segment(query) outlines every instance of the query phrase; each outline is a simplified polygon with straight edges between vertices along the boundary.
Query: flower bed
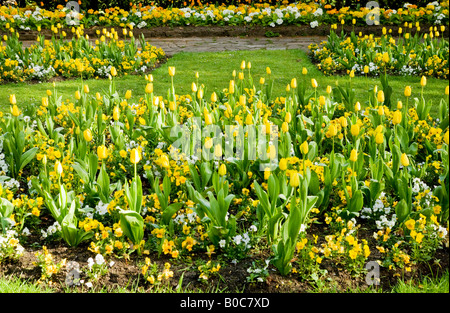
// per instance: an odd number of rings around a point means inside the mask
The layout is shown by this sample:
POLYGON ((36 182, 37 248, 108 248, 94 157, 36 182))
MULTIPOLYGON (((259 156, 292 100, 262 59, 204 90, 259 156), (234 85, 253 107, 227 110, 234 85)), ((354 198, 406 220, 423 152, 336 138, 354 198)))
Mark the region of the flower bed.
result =
POLYGON ((81 27, 72 29, 73 33, 72 40, 64 40, 67 34, 55 27, 54 34, 49 41, 44 35, 38 34, 36 44, 24 48, 17 33, 13 32, 10 36, 4 35, 3 39, 6 43, 0 42, 0 67, 1 73, 0 82, 9 81, 24 81, 29 80, 42 81, 47 80, 55 76, 93 78, 107 78, 113 66, 119 74, 145 73, 166 58, 163 50, 150 45, 142 36, 138 39, 134 38, 133 34, 124 29, 122 35, 128 37, 127 41, 119 40, 117 32, 113 29, 109 30, 97 31, 97 38, 93 44, 88 35, 84 35, 81 27))
POLYGON ((310 45, 311 57, 321 71, 328 75, 343 73, 352 73, 358 75, 378 76, 384 73, 406 76, 429 76, 448 79, 449 75, 449 41, 441 35, 445 30, 445 26, 430 28, 430 32, 423 35, 419 35, 420 27, 418 22, 413 29, 412 23, 406 25, 404 32, 402 28, 398 29, 398 34, 392 34, 392 30, 384 28, 382 36, 378 37, 371 35, 356 34, 352 32, 348 35, 343 32, 339 35, 332 29, 327 41, 317 44, 310 45))
MULTIPOLYGON (((35 7, 22 9, 7 7, 0 7, 0 29, 6 30, 10 27, 20 30, 34 30, 39 26, 43 28, 48 28, 60 22, 63 26, 72 26, 79 22, 86 27, 104 26, 144 28, 159 26, 183 26, 190 25, 194 26, 215 25, 255 25, 275 27, 281 25, 309 25, 314 28, 322 24, 329 25, 343 22, 347 24, 367 25, 366 18, 373 8, 352 9, 345 7, 338 10, 330 5, 322 5, 315 2, 299 2, 286 5, 278 4, 261 3, 233 5, 215 5, 176 7, 138 6, 134 5, 128 10, 113 8, 97 11, 91 10, 83 11, 78 15, 69 15, 70 13, 65 7, 59 6, 54 12, 35 7)), ((400 25, 406 22, 417 22, 430 25, 446 25, 449 21, 448 1, 439 2, 435 1, 424 7, 408 4, 395 10, 380 8, 379 23, 383 25, 400 25)))
MULTIPOLYGON (((118 257, 132 260, 142 274, 139 283, 153 289, 174 278, 174 265, 184 268, 202 283, 215 278, 232 263, 248 263, 246 282, 254 284, 265 282, 271 268, 303 282, 326 274, 323 267, 336 264, 350 275, 363 279, 367 262, 375 261, 391 275, 410 274, 422 263, 433 259, 442 246, 448 245, 449 173, 448 86, 436 118, 429 115, 430 105, 423 97, 423 92, 405 86, 405 96, 397 102, 389 98, 389 80, 383 75, 381 89, 369 93, 366 108, 353 101, 354 93, 350 84, 341 83, 338 87, 327 86, 325 94, 319 94, 317 81, 304 70, 302 77, 293 78, 284 95, 273 95, 271 70, 254 85, 250 63, 243 63, 228 87, 207 94, 198 77, 192 84, 192 94, 176 95, 176 68, 168 67, 172 84, 168 91, 153 91, 152 75, 147 76, 145 95, 136 103, 131 103, 131 90, 120 96, 116 91, 113 69, 109 90, 92 96, 88 86, 82 83, 74 98, 63 101, 58 95, 58 87, 48 90, 39 107, 19 107, 15 95, 10 96, 11 113, 2 114, 0 126, 2 162, 0 219, 2 232, 0 250, 3 262, 15 262, 37 239, 40 245, 64 245, 70 250, 83 247, 90 258, 82 268, 69 260, 56 260, 46 248, 36 252, 36 267, 41 273, 40 282, 49 283, 65 270, 67 277, 81 277, 86 288, 96 284, 112 269, 111 261, 118 257)), ((80 280, 68 279, 69 286, 81 284, 80 280)), ((427 82, 424 76, 421 81, 422 88, 426 88, 427 82)))

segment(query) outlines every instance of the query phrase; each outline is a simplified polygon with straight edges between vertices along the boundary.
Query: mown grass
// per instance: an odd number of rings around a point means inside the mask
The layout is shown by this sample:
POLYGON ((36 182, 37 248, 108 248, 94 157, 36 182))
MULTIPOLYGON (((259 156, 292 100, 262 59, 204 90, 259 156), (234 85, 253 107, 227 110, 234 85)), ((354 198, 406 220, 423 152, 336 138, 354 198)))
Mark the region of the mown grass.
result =
MULTIPOLYGON (((284 96, 286 87, 290 82, 292 78, 303 79, 301 72, 304 66, 309 70, 305 79, 315 78, 319 84, 318 91, 324 95, 327 85, 336 86, 337 81, 342 85, 349 81, 349 77, 331 76, 324 76, 310 61, 306 53, 299 50, 259 50, 255 51, 237 51, 194 53, 183 52, 176 54, 164 64, 152 72, 154 79, 154 90, 156 95, 166 96, 170 85, 170 78, 168 74, 168 66, 176 66, 175 85, 177 94, 191 94, 191 83, 196 81, 195 72, 200 74, 199 83, 206 85, 205 95, 209 100, 209 95, 216 90, 221 90, 229 85, 233 70, 240 71, 239 67, 242 60, 252 63, 251 73, 256 85, 258 85, 260 77, 267 77, 266 67, 270 67, 275 81, 273 93, 274 96, 284 96)), ((4 112, 9 111, 9 94, 15 94, 19 105, 32 104, 40 104, 41 98, 45 96, 47 89, 53 89, 52 83, 40 83, 36 84, 20 83, 9 83, 0 85, 0 110, 4 112)), ((115 79, 119 94, 124 95, 127 90, 132 90, 133 97, 131 101, 137 101, 143 96, 146 82, 143 75, 130 75, 115 79)), ((390 77, 390 83, 393 89, 392 99, 406 101, 403 94, 405 86, 410 85, 413 92, 412 97, 419 97, 421 88, 419 77, 400 77, 390 77)), ((431 101, 433 107, 431 113, 436 114, 440 99, 445 98, 444 91, 449 81, 430 78, 424 90, 424 96, 427 101, 431 101)), ((352 81, 352 86, 356 92, 356 101, 360 101, 363 106, 367 99, 367 91, 377 85, 381 89, 381 84, 378 78, 354 77, 352 81)), ((76 90, 81 88, 80 80, 72 79, 56 83, 58 92, 64 99, 74 99, 74 94, 76 90)), ((92 79, 83 81, 90 86, 90 93, 101 92, 107 90, 110 82, 106 79, 92 79)))

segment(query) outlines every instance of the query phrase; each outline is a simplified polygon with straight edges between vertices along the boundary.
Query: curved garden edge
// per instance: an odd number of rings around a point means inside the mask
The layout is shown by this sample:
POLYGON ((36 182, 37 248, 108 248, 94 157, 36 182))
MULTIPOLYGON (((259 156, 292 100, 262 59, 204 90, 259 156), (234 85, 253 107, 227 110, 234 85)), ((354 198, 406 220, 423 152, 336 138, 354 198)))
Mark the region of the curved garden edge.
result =
MULTIPOLYGON (((143 34, 145 38, 169 37, 170 38, 197 37, 237 37, 241 36, 256 37, 282 36, 287 37, 322 36, 327 36, 331 30, 331 25, 321 25, 313 29, 308 25, 294 25, 278 26, 274 27, 257 25, 253 26, 246 25, 230 26, 220 26, 210 25, 208 26, 178 26, 174 27, 166 26, 138 29, 133 29, 134 36, 140 36, 143 34)), ((391 29, 394 34, 398 33, 398 29, 402 26, 379 25, 375 26, 354 26, 344 25, 343 30, 348 33, 353 30, 365 34, 381 35, 383 28, 391 29)), ((35 40, 39 32, 34 30, 32 31, 18 31, 21 40, 35 40)), ((96 36, 96 31, 105 28, 121 28, 117 26, 94 26, 84 30, 84 33, 90 36, 96 36)), ((430 27, 436 25, 421 25, 421 29, 420 33, 427 33, 430 27)), ((50 38, 52 34, 51 30, 45 29, 40 32, 50 38)), ((71 29, 63 29, 67 34, 70 39, 72 35, 71 29)), ((449 31, 447 27, 444 33, 444 37, 449 37, 449 31)), ((10 34, 0 30, 0 35, 10 34)), ((118 37, 123 37, 121 31, 118 37)), ((338 30, 343 29, 339 25, 338 30)))

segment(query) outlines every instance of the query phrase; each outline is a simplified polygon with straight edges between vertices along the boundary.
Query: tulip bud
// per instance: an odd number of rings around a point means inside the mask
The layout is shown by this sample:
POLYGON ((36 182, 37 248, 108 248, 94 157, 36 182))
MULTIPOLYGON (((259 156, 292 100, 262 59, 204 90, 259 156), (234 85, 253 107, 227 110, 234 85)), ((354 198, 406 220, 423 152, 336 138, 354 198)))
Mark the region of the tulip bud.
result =
POLYGON ((355 105, 355 111, 357 112, 361 110, 361 107, 360 102, 356 102, 355 105))
POLYGON ((120 110, 118 106, 116 106, 115 108, 114 106, 113 113, 113 119, 116 121, 118 121, 120 117, 120 110))
POLYGON ((227 169, 225 164, 221 164, 219 168, 219 172, 218 170, 220 176, 225 176, 227 172, 227 169))
POLYGON ((449 86, 446 86, 445 91, 445 95, 447 95, 448 97, 449 93, 449 86))
POLYGON ((293 89, 297 88, 297 82, 296 78, 293 78, 291 81, 291 88, 293 88, 293 89))
POLYGON ((448 146, 449 142, 449 131, 447 130, 448 131, 444 134, 443 139, 444 141, 448 146))
POLYGON ((110 72, 113 77, 117 76, 117 71, 115 67, 114 66, 112 67, 111 68, 110 72))
POLYGON ((296 172, 295 172, 291 174, 290 179, 290 186, 296 188, 294 187, 298 187, 300 183, 299 174, 296 172))
POLYGON ((135 148, 131 150, 130 156, 130 160, 132 164, 137 164, 140 160, 141 159, 140 154, 138 149, 135 148))
POLYGON ((287 122, 283 122, 282 125, 282 129, 283 133, 285 133, 289 131, 289 126, 287 122))
POLYGON ((11 94, 9 97, 9 100, 11 105, 15 105, 17 103, 16 100, 15 94, 11 94))
POLYGON ((292 119, 292 116, 290 112, 286 112, 285 119, 284 117, 285 122, 290 123, 292 119))
POLYGON ((271 75, 271 69, 268 67, 266 67, 266 71, 267 75, 271 75))
POLYGON ((55 172, 60 176, 63 172, 63 168, 61 163, 59 162, 61 161, 56 161, 55 164, 55 172))
POLYGON ((403 153, 401 156, 401 164, 405 167, 409 166, 409 160, 407 155, 405 154, 407 153, 403 153))
POLYGON ((412 92, 411 88, 410 86, 406 86, 404 91, 404 95, 407 97, 410 97, 412 92))
POLYGON ((213 102, 217 102, 218 98, 217 100, 217 95, 214 91, 211 95, 211 101, 213 102))
POLYGON ((265 78, 263 77, 261 77, 259 81, 260 84, 263 85, 265 84, 265 78))
POLYGON ((352 162, 356 162, 358 157, 358 155, 357 150, 353 149, 351 151, 349 160, 352 162))
POLYGON ((42 106, 47 107, 48 105, 48 97, 42 97, 42 106))
POLYGON ((307 75, 308 71, 307 68, 303 67, 302 72, 303 75, 307 75))
POLYGON ((251 114, 247 114, 245 122, 247 125, 252 125, 253 123, 253 118, 251 114))
POLYGON ((303 155, 304 155, 308 154, 309 150, 308 142, 306 141, 304 141, 300 146, 300 150, 303 155))
POLYGON ((364 66, 364 73, 367 74, 369 73, 369 66, 365 65, 367 66, 364 66))
POLYGON ((246 68, 246 64, 245 61, 242 61, 240 66, 241 70, 244 70, 246 68))
POLYGON ((318 84, 316 80, 315 79, 311 79, 311 84, 313 88, 317 88, 318 86, 318 84))
POLYGON ((382 116, 383 114, 384 116, 384 107, 383 106, 379 106, 378 109, 378 115, 382 116))
POLYGON ((397 109, 400 110, 401 110, 403 106, 402 101, 398 101, 397 104, 397 109))
POLYGON ((354 137, 358 136, 360 132, 360 128, 358 124, 353 124, 351 127, 351 133, 354 137))
POLYGON ((170 67, 168 68, 169 76, 173 77, 174 75, 175 77, 175 67, 170 67))
POLYGON ((78 100, 82 99, 81 98, 81 94, 79 90, 78 89, 75 93, 75 98, 78 100))
POLYGON ((326 89, 326 93, 329 94, 333 93, 332 92, 332 88, 329 84, 326 89))
POLYGON ((148 94, 153 93, 153 83, 147 83, 145 90, 146 93, 148 94))
POLYGON ((376 132, 375 140, 377 144, 382 144, 384 140, 384 134, 382 132, 378 132, 377 134, 376 132))
POLYGON ((108 151, 106 147, 107 146, 102 145, 97 147, 97 153, 98 157, 100 160, 105 159, 108 157, 108 151))
POLYGON ((384 93, 381 89, 379 92, 378 90, 377 97, 377 101, 381 103, 385 101, 385 98, 384 93))
POLYGON ((83 133, 84 139, 89 142, 93 139, 92 133, 91 133, 90 129, 86 129, 83 133))
POLYGON ((12 115, 16 117, 18 117, 21 113, 21 112, 16 104, 14 104, 10 109, 12 115))
POLYGON ((86 83, 86 85, 84 85, 84 93, 88 94, 89 92, 89 87, 86 83))
POLYGON ((284 158, 282 158, 279 163, 279 166, 280 170, 285 171, 287 169, 288 163, 286 159, 284 158))
POLYGON ((400 124, 402 119, 402 115, 401 111, 398 110, 394 112, 393 117, 393 124, 395 125, 400 124))
POLYGON ((346 128, 348 125, 348 123, 347 118, 346 118, 343 116, 342 115, 339 119, 339 121, 342 127, 346 128))
POLYGON ((422 87, 426 86, 427 80, 428 79, 424 76, 422 76, 421 79, 420 84, 422 87))

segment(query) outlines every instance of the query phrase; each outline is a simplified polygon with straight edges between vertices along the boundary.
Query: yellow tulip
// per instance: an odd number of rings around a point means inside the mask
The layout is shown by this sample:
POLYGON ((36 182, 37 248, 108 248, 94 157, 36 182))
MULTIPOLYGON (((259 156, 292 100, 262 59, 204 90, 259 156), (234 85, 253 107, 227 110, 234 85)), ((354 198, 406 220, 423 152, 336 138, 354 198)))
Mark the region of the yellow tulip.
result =
POLYGON ((205 114, 205 124, 208 125, 212 124, 213 123, 212 116, 212 115, 208 113, 209 114, 205 114))
POLYGON ((266 67, 266 71, 267 75, 271 75, 271 69, 268 67, 266 67))
POLYGON ((279 163, 279 166, 280 170, 285 171, 287 169, 288 163, 287 159, 283 158, 282 158, 279 163))
POLYGON ((253 118, 251 114, 247 114, 245 122, 247 125, 252 125, 253 123, 253 118))
POLYGON ((361 106, 360 102, 356 102, 354 108, 355 106, 355 111, 357 112, 361 110, 361 106))
POLYGON ((309 142, 305 141, 300 145, 300 149, 301 153, 305 155, 308 154, 309 148, 308 143, 309 142))
POLYGON ((287 84, 286 88, 286 92, 290 92, 291 88, 290 89, 290 84, 287 84))
POLYGON ((400 124, 402 119, 402 115, 401 111, 398 110, 394 112, 393 117, 393 124, 395 125, 400 124))
POLYGON ((296 188, 294 187, 298 187, 300 183, 299 174, 296 172, 292 173, 291 172, 290 181, 290 186, 296 188))
POLYGON ((243 72, 239 72, 238 76, 239 80, 244 80, 244 73, 243 72))
POLYGON ((90 129, 86 129, 83 133, 84 139, 89 142, 93 139, 92 133, 91 133, 90 129))
POLYGON ((106 147, 107 146, 102 145, 97 147, 97 153, 98 157, 100 160, 105 159, 108 157, 108 151, 106 147))
POLYGON ((205 147, 206 149, 210 149, 212 147, 213 143, 213 142, 212 138, 207 137, 205 140, 205 147))
POLYGON ((401 110, 403 106, 402 101, 398 101, 397 104, 397 109, 400 110, 401 110))
POLYGON ((404 91, 404 95, 407 97, 410 97, 412 92, 411 88, 410 86, 406 86, 404 91))
POLYGON ((302 72, 303 75, 307 75, 308 71, 307 68, 303 67, 302 72))
POLYGON ((270 167, 269 169, 268 167, 264 169, 264 179, 267 180, 268 180, 271 174, 270 167))
POLYGON ((291 81, 291 88, 293 88, 293 89, 297 88, 297 82, 296 78, 293 78, 291 81))
POLYGON ((221 158, 223 153, 222 150, 222 146, 221 144, 217 144, 214 149, 214 154, 216 158, 221 158))
POLYGON ((445 91, 445 95, 447 95, 448 97, 449 93, 449 86, 446 86, 445 91))
POLYGON ((449 142, 449 131, 447 130, 448 131, 444 134, 443 139, 444 141, 448 146, 449 142))
POLYGON ((369 66, 365 65, 367 66, 364 66, 364 73, 367 74, 369 73, 369 66))
POLYGON ((141 157, 138 149, 135 148, 131 150, 130 156, 130 160, 132 164, 137 164, 141 159, 141 157))
POLYGON ((21 113, 21 112, 16 104, 14 104, 10 109, 12 115, 16 117, 20 115, 21 113))
POLYGON ((245 61, 242 61, 240 66, 241 70, 244 70, 246 68, 246 64, 245 61))
POLYGON ((169 105, 169 109, 172 111, 175 111, 176 109, 176 103, 174 101, 170 101, 169 105))
POLYGON ((227 172, 227 169, 225 164, 221 164, 219 168, 219 172, 218 170, 220 176, 225 176, 227 172))
POLYGON ((377 101, 382 103, 383 101, 384 103, 385 99, 384 93, 381 89, 379 92, 378 90, 377 97, 377 101))
POLYGON ((16 99, 15 94, 11 94, 9 97, 9 100, 11 105, 15 105, 17 103, 16 99))
POLYGON ((346 128, 348 125, 348 123, 347 118, 346 118, 343 116, 342 115, 339 119, 339 121, 342 127, 346 128))
POLYGON ((127 90, 125 94, 125 99, 129 100, 130 98, 131 100, 132 94, 131 90, 127 90))
POLYGON ((282 125, 282 129, 283 133, 285 133, 289 131, 289 126, 287 122, 283 122, 282 125))
POLYGON ((230 94, 234 94, 235 90, 235 81, 233 80, 231 80, 229 86, 229 92, 230 94))
POLYGON ((292 116, 290 112, 287 112, 284 119, 286 121, 284 122, 290 123, 292 119, 292 116))
POLYGON ((379 106, 378 109, 378 115, 382 116, 383 114, 384 116, 384 107, 383 106, 379 106))
POLYGON ((382 56, 382 59, 384 63, 388 63, 390 60, 389 54, 386 52, 384 52, 382 56))
POLYGON ((153 83, 147 83, 145 90, 146 93, 148 94, 153 93, 153 83))
POLYGON ((110 72, 113 77, 117 76, 117 71, 115 67, 114 66, 112 67, 111 68, 110 72))
POLYGON ((42 106, 47 107, 49 103, 48 102, 48 97, 42 97, 42 106))
POLYGON ((377 134, 376 132, 375 140, 377 144, 382 144, 384 141, 384 134, 382 132, 378 132, 377 134))
POLYGON ((357 136, 358 136, 360 132, 360 128, 358 124, 353 124, 351 127, 351 134, 356 137, 357 136))
POLYGON ((263 77, 261 77, 259 81, 260 84, 263 85, 265 84, 265 78, 263 77))
POLYGON ((276 146, 270 145, 267 151, 268 156, 270 160, 271 160, 275 159, 277 152, 276 148, 274 147, 276 146))
POLYGON ((421 79, 420 84, 422 87, 426 86, 427 80, 428 79, 424 76, 422 76, 421 79))
POLYGON ((114 106, 113 113, 113 119, 116 121, 118 121, 120 117, 120 110, 118 106, 116 106, 115 108, 114 106))
POLYGON ((170 67, 168 68, 169 76, 173 77, 174 75, 175 77, 175 67, 170 67))
POLYGON ((199 89, 197 93, 197 98, 199 99, 203 99, 203 89, 199 89))
POLYGON ((55 164, 55 172, 59 175, 61 175, 63 172, 63 168, 61 163, 59 162, 61 161, 56 161, 55 164))
POLYGON ((352 162, 356 162, 357 160, 358 155, 357 150, 353 149, 351 151, 349 160, 352 162))
POLYGON ((52 94, 51 90, 47 90, 46 92, 47 96, 51 96, 52 94))
POLYGON ((217 95, 214 91, 211 95, 211 101, 213 102, 217 102, 218 98, 217 99, 217 95))
POLYGON ((316 80, 315 79, 311 79, 311 84, 313 88, 317 88, 318 86, 318 84, 316 80))
POLYGON ((401 164, 405 167, 409 166, 409 159, 407 155, 405 154, 407 153, 403 153, 401 156, 401 164))
POLYGON ((194 82, 191 84, 191 88, 192 92, 195 92, 193 93, 197 92, 198 89, 195 83, 194 82))
POLYGON ((81 94, 79 90, 78 89, 75 93, 75 98, 78 100, 82 99, 81 98, 81 94))
POLYGON ((355 76, 355 74, 354 70, 351 70, 349 76, 351 77, 349 78, 354 78, 355 76))
POLYGON ((319 95, 319 105, 323 107, 326 103, 326 99, 325 97, 321 95, 320 97, 319 95))
POLYGON ((333 137, 337 135, 337 128, 334 124, 330 124, 329 127, 328 132, 331 137, 333 137))
POLYGON ((332 92, 332 88, 329 84, 326 89, 326 93, 329 94, 333 93, 332 92))
POLYGON ((84 85, 84 93, 88 94, 90 90, 89 91, 89 87, 86 83, 86 85, 84 85))

